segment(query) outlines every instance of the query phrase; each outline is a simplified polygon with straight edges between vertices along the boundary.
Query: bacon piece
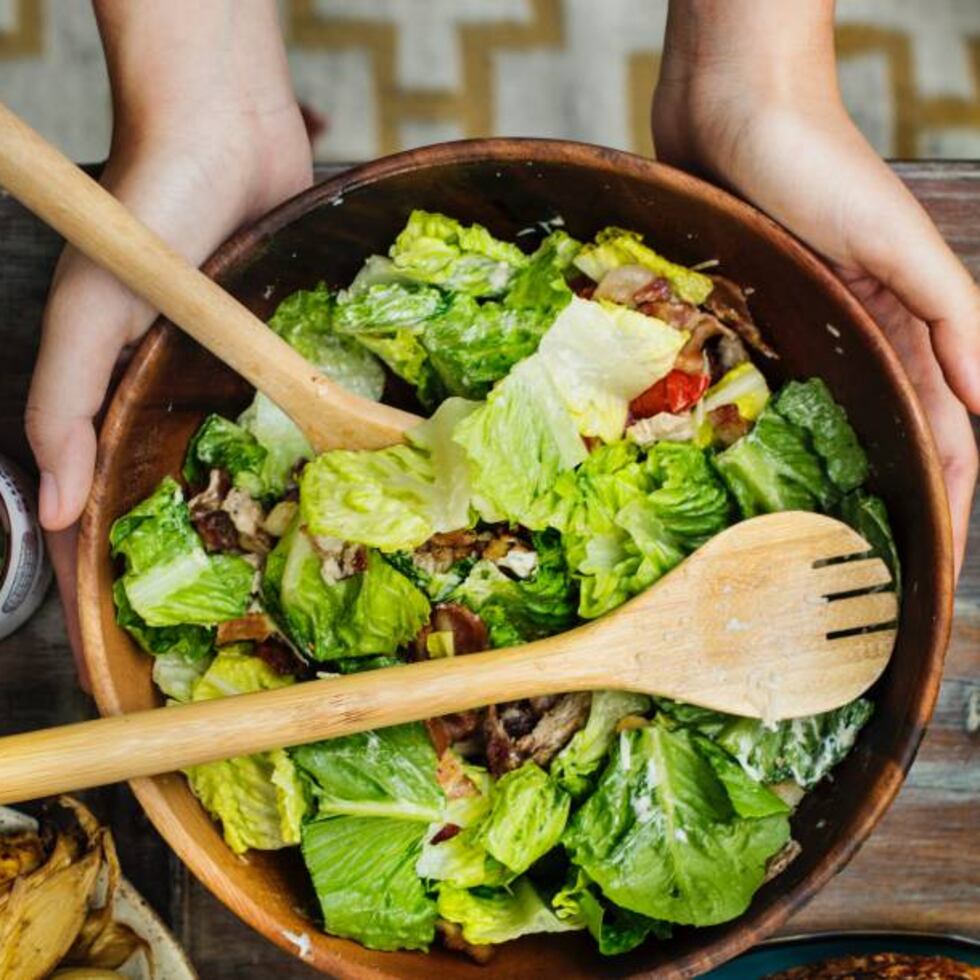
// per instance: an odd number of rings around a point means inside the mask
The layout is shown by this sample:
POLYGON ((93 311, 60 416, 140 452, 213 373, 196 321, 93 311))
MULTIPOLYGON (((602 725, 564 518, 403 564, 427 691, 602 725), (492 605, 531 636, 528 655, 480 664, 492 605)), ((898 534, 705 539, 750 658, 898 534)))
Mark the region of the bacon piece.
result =
POLYGON ((635 293, 632 298, 633 306, 640 307, 646 303, 664 302, 676 300, 670 281, 662 277, 654 277, 649 283, 635 293))
POLYGON ((452 838, 459 834, 462 828, 454 823, 447 823, 440 828, 433 836, 430 840, 430 844, 436 845, 452 838))
POLYGON ((768 358, 777 358, 776 352, 763 340, 749 308, 745 292, 740 286, 725 277, 714 275, 710 277, 715 286, 705 302, 704 306, 719 319, 734 329, 742 340, 768 358))
POLYGON ((256 643, 253 654, 261 659, 278 674, 305 677, 310 673, 308 665, 299 657, 289 644, 277 635, 272 635, 256 643))
POLYGON ((210 510, 191 517, 193 523, 203 542, 206 551, 212 553, 217 552, 238 550, 239 544, 238 533, 230 516, 224 510, 210 510))
POLYGON ((731 445, 748 432, 751 426, 749 421, 742 417, 736 405, 732 404, 727 404, 708 412, 708 419, 712 426, 716 440, 726 447, 731 445))
POLYGON ((219 623, 217 627, 216 640, 216 645, 221 646, 238 642, 263 640, 277 632, 274 622, 264 613, 256 612, 247 614, 241 617, 219 623))
POLYGON ((455 713, 439 717, 427 719, 425 723, 429 735, 436 752, 437 756, 442 756, 446 749, 455 744, 471 737, 480 730, 482 718, 482 712, 477 710, 455 713))

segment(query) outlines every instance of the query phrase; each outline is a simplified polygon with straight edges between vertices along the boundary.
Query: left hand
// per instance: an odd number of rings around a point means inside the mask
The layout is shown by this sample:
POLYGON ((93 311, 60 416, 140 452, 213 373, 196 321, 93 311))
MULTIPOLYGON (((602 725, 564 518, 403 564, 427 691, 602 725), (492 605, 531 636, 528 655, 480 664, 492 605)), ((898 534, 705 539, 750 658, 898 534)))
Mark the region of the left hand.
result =
POLYGON ((962 565, 978 465, 977 450, 967 411, 980 412, 980 290, 946 244, 920 205, 860 134, 843 107, 833 77, 800 81, 800 71, 788 85, 779 84, 779 69, 742 71, 737 55, 693 66, 680 44, 671 52, 669 30, 668 46, 654 108, 654 132, 658 159, 705 174, 735 189, 826 257, 883 330, 902 362, 930 422, 945 476, 953 527, 956 574, 962 565))

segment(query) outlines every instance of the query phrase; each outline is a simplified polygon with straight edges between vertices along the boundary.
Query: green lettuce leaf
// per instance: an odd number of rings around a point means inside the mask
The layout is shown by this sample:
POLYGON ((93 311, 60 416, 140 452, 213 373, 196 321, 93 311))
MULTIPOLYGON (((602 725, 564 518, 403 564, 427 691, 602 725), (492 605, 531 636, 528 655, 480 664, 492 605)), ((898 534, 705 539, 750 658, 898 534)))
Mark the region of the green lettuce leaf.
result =
POLYGON ((669 938, 671 930, 668 924, 622 908, 605 900, 581 869, 575 869, 568 882, 554 897, 552 903, 559 918, 570 924, 580 923, 585 926, 596 941, 599 951, 604 955, 616 955, 628 952, 640 945, 651 933, 658 938, 669 938))
POLYGON ((737 501, 744 517, 784 510, 828 510, 840 494, 826 475, 817 456, 809 450, 803 430, 786 420, 769 405, 760 415, 753 429, 714 459, 716 469, 737 501))
POLYGON ((384 282, 338 293, 334 319, 335 329, 342 334, 355 336, 389 334, 401 329, 420 330, 425 322, 443 313, 449 301, 439 289, 414 283, 384 282))
POLYGON ((411 949, 426 950, 434 937, 437 903, 427 895, 415 869, 426 828, 425 823, 381 817, 333 816, 305 823, 302 834, 302 852, 320 904, 325 930, 332 934, 356 940, 369 948, 382 950, 411 949))
POLYGON ((484 404, 457 425, 453 439, 466 451, 474 493, 474 504, 484 520, 489 522, 510 521, 540 531, 549 524, 554 503, 553 486, 559 474, 576 466, 586 458, 587 452, 576 428, 538 356, 534 355, 519 363, 492 391, 484 404))
POLYGON ((702 409, 706 413, 729 404, 735 405, 743 418, 752 421, 756 419, 769 401, 770 395, 769 387, 762 373, 751 362, 747 361, 729 370, 719 381, 707 390, 701 403, 702 409))
POLYGON ((262 495, 265 489, 261 475, 268 453, 251 432, 241 426, 215 414, 211 414, 206 418, 193 437, 188 447, 182 472, 185 480, 192 486, 206 484, 211 468, 225 469, 231 476, 235 485, 258 497, 262 495))
POLYGON ((527 579, 512 579, 487 559, 476 562, 463 582, 451 594, 452 600, 461 603, 480 615, 487 627, 491 647, 496 648, 515 645, 558 633, 573 626, 576 620, 577 590, 564 557, 560 536, 553 531, 533 533, 532 543, 537 555, 537 567, 527 579))
POLYGON ((504 865, 515 875, 521 874, 558 843, 566 824, 570 808, 570 797, 534 762, 525 762, 521 767, 505 774, 493 786, 491 793, 491 811, 478 827, 476 837, 489 854, 504 865))
POLYGON ((764 877, 767 862, 789 839, 788 807, 773 794, 750 780, 734 762, 723 766, 712 742, 684 729, 675 730, 656 722, 649 727, 622 733, 596 790, 574 815, 562 840, 572 861, 598 884, 606 898, 624 908, 655 919, 691 925, 711 925, 730 920, 744 912, 764 877))
POLYGON ((253 436, 266 453, 257 478, 258 489, 253 488, 250 482, 246 487, 253 496, 274 499, 282 496, 289 485, 295 481, 295 470, 300 463, 313 457, 314 451, 301 431, 279 407, 261 392, 257 392, 251 403, 238 417, 238 424, 253 436))
POLYGON ((496 296, 505 292, 516 272, 528 263, 528 259, 516 245, 495 239, 482 225, 465 226, 456 220, 441 214, 415 210, 388 253, 398 273, 416 281, 440 286, 453 292, 467 293, 474 296, 496 296))
POLYGON ((878 497, 858 490, 845 495, 834 514, 859 532, 872 547, 873 553, 885 562, 891 573, 896 594, 901 595, 901 568, 897 550, 884 502, 878 497))
POLYGON ((206 660, 212 651, 215 630, 208 627, 192 625, 177 625, 151 628, 135 611, 130 604, 122 579, 114 582, 113 595, 116 611, 116 620, 136 641, 140 648, 156 657, 167 656, 176 664, 177 660, 195 664, 206 660))
POLYGON ((873 714, 873 704, 865 699, 859 699, 830 712, 768 724, 755 719, 723 714, 699 707, 660 699, 657 706, 679 723, 692 727, 716 743, 739 762, 744 770, 752 779, 768 784, 792 780, 806 790, 815 785, 850 752, 860 731, 873 714))
POLYGON ((125 558, 126 570, 119 581, 132 611, 149 627, 162 627, 190 625, 208 626, 243 615, 250 600, 254 568, 240 556, 222 554, 208 555, 192 526, 180 486, 171 477, 165 477, 152 495, 115 522, 110 531, 112 555, 125 558))
POLYGON ((191 700, 195 684, 210 666, 212 658, 209 654, 196 659, 190 659, 181 653, 175 651, 158 654, 154 658, 152 672, 153 682, 167 698, 181 702, 185 702, 191 700))
POLYGON ((577 732, 551 763, 550 772, 553 779, 567 792, 575 798, 583 797, 592 787, 594 775, 605 760, 615 738, 616 727, 620 720, 629 715, 645 715, 651 709, 651 699, 645 695, 622 691, 603 690, 593 692, 589 716, 585 727, 577 732))
POLYGON ((579 922, 565 922, 551 909, 528 879, 521 876, 509 888, 496 890, 485 888, 467 890, 449 885, 441 885, 438 895, 438 913, 442 918, 461 925, 464 939, 473 945, 481 945, 502 943, 529 934, 573 931, 583 927, 579 922))
POLYGON ((299 769, 309 777, 318 814, 324 816, 343 814, 364 817, 388 817, 428 824, 445 819, 446 798, 436 779, 436 755, 423 724, 411 723, 314 743, 293 749, 291 755, 299 769))
POLYGON ((420 339, 413 330, 403 328, 386 335, 360 334, 357 339, 359 343, 379 357, 393 372, 415 388, 418 399, 424 407, 431 410, 446 397, 447 392, 420 339))
POLYGON ((582 245, 563 230, 556 230, 546 236, 524 266, 517 272, 503 301, 506 306, 516 309, 537 309, 557 313, 572 299, 572 292, 567 283, 566 276, 582 245))
POLYGON ((366 570, 328 584, 321 575, 321 561, 307 535, 294 524, 269 555, 263 577, 263 591, 267 606, 283 624, 297 646, 315 660, 322 661, 343 658, 393 654, 403 645, 410 642, 429 618, 430 606, 424 594, 376 552, 368 551, 366 570))
POLYGON ((625 307, 573 297, 541 340, 538 356, 581 435, 598 437, 607 443, 622 438, 631 400, 667 373, 688 336, 661 321, 625 307))
POLYGON ((626 264, 640 264, 670 282, 676 294, 683 300, 696 305, 703 303, 713 290, 712 280, 708 276, 669 261, 644 244, 641 234, 610 226, 597 234, 595 242, 584 246, 575 258, 574 263, 581 271, 597 282, 610 270, 626 264))
MULTIPOLYGON (((190 767, 186 772, 192 790, 209 812, 221 821, 225 840, 237 854, 250 848, 276 849, 299 843, 301 822, 307 810, 306 795, 292 764, 283 749, 190 767)), ((244 644, 222 648, 207 670, 193 686, 192 700, 199 701, 283 687, 293 683, 293 678, 279 675, 259 658, 246 654, 244 644)))

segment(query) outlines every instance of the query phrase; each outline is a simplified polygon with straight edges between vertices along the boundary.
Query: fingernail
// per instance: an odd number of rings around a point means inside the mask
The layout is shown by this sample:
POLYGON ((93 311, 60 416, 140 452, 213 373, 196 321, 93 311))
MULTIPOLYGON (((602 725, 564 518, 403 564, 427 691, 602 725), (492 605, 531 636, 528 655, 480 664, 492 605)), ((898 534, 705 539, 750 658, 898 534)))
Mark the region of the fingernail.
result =
POLYGON ((60 507, 60 503, 57 482, 53 474, 48 471, 42 471, 40 476, 39 495, 39 516, 42 526, 49 528, 57 523, 60 507))

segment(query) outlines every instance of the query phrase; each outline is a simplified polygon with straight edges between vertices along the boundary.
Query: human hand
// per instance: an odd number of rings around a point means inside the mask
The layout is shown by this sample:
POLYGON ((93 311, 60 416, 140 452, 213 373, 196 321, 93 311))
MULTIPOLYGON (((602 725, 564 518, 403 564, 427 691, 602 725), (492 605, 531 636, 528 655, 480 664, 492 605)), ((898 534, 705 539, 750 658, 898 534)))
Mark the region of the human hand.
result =
MULTIPOLYGON (((201 262, 234 230, 308 185, 312 177, 310 144, 281 57, 277 57, 275 13, 251 4, 251 22, 228 27, 234 16, 220 24, 221 4, 190 5, 201 9, 176 10, 173 4, 150 9, 107 0, 97 7, 113 84, 115 114, 112 149, 100 180, 126 207, 196 265, 201 262), (220 49, 221 32, 233 32, 221 55, 207 44, 178 58, 147 65, 145 32, 154 32, 153 50, 166 49, 166 30, 180 30, 187 38, 187 18, 206 22, 196 25, 220 49), (272 48, 259 63, 250 63, 270 41, 249 34, 272 28, 272 48)), ((77 522, 89 493, 95 461, 96 435, 93 421, 101 409, 113 371, 151 324, 156 313, 109 274, 69 246, 58 261, 43 320, 42 341, 28 399, 24 424, 41 473, 39 509, 65 610, 72 650, 79 654, 75 584, 75 549, 77 522)))
POLYGON ((880 326, 902 362, 929 420, 946 480, 953 530, 956 575, 962 565, 978 465, 977 450, 967 411, 980 412, 980 291, 916 200, 867 143, 848 116, 838 93, 833 60, 832 4, 770 5, 775 0, 724 1, 673 3, 660 84, 654 102, 653 125, 658 158, 723 182, 777 220, 826 257, 880 326), (758 40, 770 35, 772 52, 758 40))

